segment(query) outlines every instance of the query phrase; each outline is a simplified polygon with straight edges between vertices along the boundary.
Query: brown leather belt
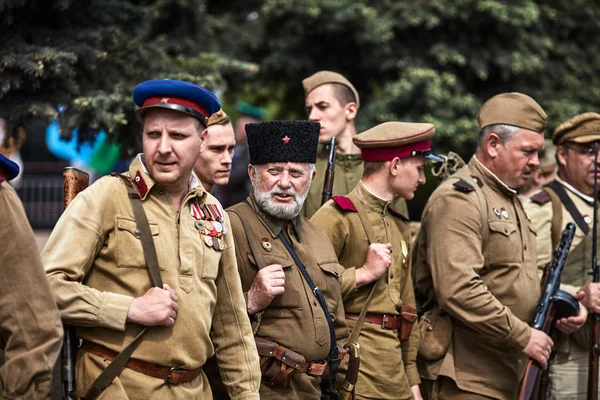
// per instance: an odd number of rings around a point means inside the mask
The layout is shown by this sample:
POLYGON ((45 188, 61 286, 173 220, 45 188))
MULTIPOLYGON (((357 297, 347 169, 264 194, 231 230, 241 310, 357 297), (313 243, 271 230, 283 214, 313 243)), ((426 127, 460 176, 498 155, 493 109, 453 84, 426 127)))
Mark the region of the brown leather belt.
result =
MULTIPOLYGON (((400 315, 382 314, 366 312, 365 321, 373 324, 380 325, 382 329, 394 330, 398 330, 402 326, 400 315)), ((346 319, 355 320, 359 320, 359 314, 349 313, 345 314, 346 319)))
MULTIPOLYGON (((125 367, 140 373, 163 380, 167 383, 175 385, 191 382, 199 376, 202 369, 201 367, 193 370, 189 370, 179 369, 175 367, 168 367, 140 360, 134 358, 130 358, 125 365, 125 367)), ((83 340, 81 348, 95 355, 111 361, 119 354, 101 345, 85 340, 83 340)))

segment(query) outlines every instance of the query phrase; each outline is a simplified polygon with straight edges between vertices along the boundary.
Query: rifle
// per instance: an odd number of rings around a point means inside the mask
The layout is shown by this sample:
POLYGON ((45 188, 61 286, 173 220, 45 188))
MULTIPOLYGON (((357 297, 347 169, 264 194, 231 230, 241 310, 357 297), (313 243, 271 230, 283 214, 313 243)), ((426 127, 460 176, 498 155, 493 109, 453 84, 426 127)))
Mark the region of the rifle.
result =
MULTIPOLYGON (((64 400, 71 400, 75 398, 71 395, 75 390, 75 362, 78 343, 78 338, 76 337, 74 327, 68 325, 64 325, 64 340, 61 355, 61 386, 62 392, 60 397, 64 400)), ((64 208, 66 208, 79 192, 83 191, 89 184, 89 176, 88 174, 73 167, 66 167, 63 171, 64 197, 64 208)))
MULTIPOLYGON (((540 330, 549 335, 552 327, 555 321, 561 318, 579 314, 579 303, 573 296, 559 289, 560 285, 561 274, 566 261, 576 228, 574 223, 568 223, 565 229, 562 233, 560 242, 554 253, 553 258, 546 268, 545 278, 542 285, 544 289, 541 298, 536 307, 536 313, 531 324, 532 328, 540 330)), ((518 396, 518 400, 531 400, 536 398, 538 393, 541 375, 543 370, 540 364, 533 359, 529 359, 526 368, 525 373, 520 385, 518 396)))
POLYGON ((331 199, 332 195, 333 186, 334 180, 335 164, 337 144, 336 143, 336 137, 332 137, 331 142, 329 146, 329 153, 327 169, 326 168, 324 183, 323 188, 321 205, 331 199))
MULTIPOLYGON (((588 374, 588 381, 587 398, 596 400, 598 396, 598 382, 600 349, 599 345, 600 339, 600 315, 592 312, 589 317, 591 324, 591 335, 590 352, 588 374)), ((594 152, 594 193, 593 216, 593 229, 592 238, 593 242, 592 249, 592 269, 591 273, 593 277, 592 281, 596 283, 600 282, 600 270, 597 263, 597 228, 598 220, 597 216, 598 208, 598 181, 597 177, 598 171, 598 142, 596 142, 594 152)))

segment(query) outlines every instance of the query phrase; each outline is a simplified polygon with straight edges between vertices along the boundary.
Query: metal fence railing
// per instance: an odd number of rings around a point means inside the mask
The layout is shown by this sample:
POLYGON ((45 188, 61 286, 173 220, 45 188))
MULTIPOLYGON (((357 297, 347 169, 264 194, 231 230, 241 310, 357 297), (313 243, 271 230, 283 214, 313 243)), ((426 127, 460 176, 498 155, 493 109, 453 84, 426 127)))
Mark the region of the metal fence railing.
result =
POLYGON ((21 187, 16 190, 23 203, 26 214, 33 229, 52 229, 61 215, 63 210, 63 180, 61 175, 24 175, 22 181, 21 187))

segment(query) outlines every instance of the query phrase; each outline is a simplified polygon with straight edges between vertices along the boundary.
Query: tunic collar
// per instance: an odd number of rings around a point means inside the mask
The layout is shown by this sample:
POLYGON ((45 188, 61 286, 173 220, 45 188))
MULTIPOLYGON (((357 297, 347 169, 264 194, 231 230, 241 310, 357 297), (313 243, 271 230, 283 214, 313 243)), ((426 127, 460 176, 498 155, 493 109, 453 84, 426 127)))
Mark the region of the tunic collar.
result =
POLYGON ((269 231, 274 239, 279 235, 279 234, 287 225, 291 223, 293 228, 294 233, 299 242, 302 242, 302 229, 301 217, 298 216, 291 220, 285 220, 273 217, 261 210, 256 203, 252 191, 246 200, 252 209, 255 211, 261 222, 269 231))
MULTIPOLYGON (((143 201, 148 195, 148 194, 154 186, 161 187, 151 176, 144 162, 142 152, 135 157, 129 168, 129 173, 137 187, 141 198, 143 201)), ((192 171, 191 175, 188 182, 189 192, 199 192, 196 194, 200 195, 205 192, 196 174, 192 171)))
POLYGON ((485 184, 489 185, 496 190, 508 196, 514 195, 518 194, 516 190, 507 186, 504 182, 485 166, 479 161, 474 154, 469 164, 469 166, 472 172, 473 172, 483 180, 485 184))
POLYGON ((385 215, 391 202, 384 199, 378 196, 371 191, 361 180, 357 186, 355 192, 357 196, 363 204, 365 208, 378 213, 378 214, 385 215))
POLYGON ((590 205, 593 205, 594 201, 593 197, 584 194, 563 180, 557 175, 556 176, 556 180, 570 191, 585 201, 590 205))

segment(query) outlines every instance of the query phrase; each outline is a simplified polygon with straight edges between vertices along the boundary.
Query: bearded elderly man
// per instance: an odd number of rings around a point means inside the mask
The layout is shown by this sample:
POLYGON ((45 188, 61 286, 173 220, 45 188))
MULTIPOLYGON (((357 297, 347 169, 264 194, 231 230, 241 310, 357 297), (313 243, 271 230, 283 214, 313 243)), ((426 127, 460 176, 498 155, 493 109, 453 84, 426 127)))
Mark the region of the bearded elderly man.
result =
MULTIPOLYGON (((426 204, 422 219, 423 223, 416 244, 416 292, 427 299, 425 308, 437 307, 449 315, 453 327, 447 338, 448 349, 436 359, 429 352, 427 359, 419 356, 418 365, 423 382, 421 387, 425 398, 456 399, 515 399, 528 357, 532 358, 546 368, 553 342, 545 333, 529 326, 540 296, 540 278, 537 271, 535 235, 516 192, 527 183, 538 164, 538 152, 544 144, 543 134, 547 119, 545 112, 531 97, 520 93, 504 93, 493 97, 484 104, 478 114, 480 129, 476 154, 466 166, 436 189, 426 204)), ((576 330, 585 322, 585 315, 559 321, 559 329, 576 330)), ((430 318, 434 323, 440 319, 430 318)))
MULTIPOLYGON (((260 377, 258 360, 239 279, 229 221, 216 199, 205 191, 192 170, 202 144, 201 134, 209 117, 221 108, 218 99, 207 89, 189 82, 169 80, 155 80, 141 83, 134 88, 133 97, 143 121, 143 153, 137 156, 124 176, 102 178, 78 195, 66 210, 54 229, 42 254, 48 279, 64 321, 77 327, 77 335, 84 340, 77 354, 76 373, 77 392, 85 392, 110 363, 145 327, 149 327, 125 367, 100 396, 104 399, 188 399, 211 398, 211 391, 202 369, 206 360, 215 353, 226 386, 233 399, 257 399, 260 377), (150 277, 155 263, 165 287, 152 287, 150 277), (150 244, 154 244, 157 262, 144 255, 150 244), (145 223, 140 214, 148 216, 145 223)), ((93 390, 85 398, 96 398, 93 390)))
POLYGON ((196 162, 194 167, 194 171, 200 180, 203 186, 207 192, 213 194, 216 185, 226 185, 229 181, 232 165, 232 160, 236 143, 232 123, 230 119, 223 110, 220 110, 208 118, 208 126, 202 133, 203 142, 196 162))
POLYGON ((314 168, 320 124, 301 121, 274 121, 246 125, 250 155, 249 175, 252 182, 252 191, 247 200, 227 209, 231 219, 239 270, 261 362, 263 378, 260 393, 262 399, 320 399, 324 390, 332 388, 330 376, 334 376, 339 357, 335 341, 347 338, 348 332, 344 317, 340 283, 344 268, 338 263, 336 254, 325 234, 308 220, 299 215, 315 173, 314 168))

